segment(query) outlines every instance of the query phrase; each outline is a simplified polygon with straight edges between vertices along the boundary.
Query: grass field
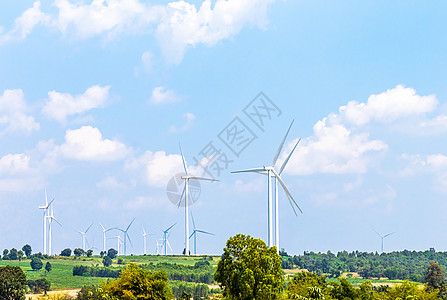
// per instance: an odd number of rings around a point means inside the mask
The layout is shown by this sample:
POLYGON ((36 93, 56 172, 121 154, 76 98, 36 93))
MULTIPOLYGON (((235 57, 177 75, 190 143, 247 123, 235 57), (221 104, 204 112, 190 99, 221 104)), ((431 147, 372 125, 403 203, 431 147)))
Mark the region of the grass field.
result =
MULTIPOLYGON (((51 290, 63 290, 80 288, 85 285, 99 284, 100 280, 107 280, 107 278, 72 276, 73 267, 78 265, 91 266, 103 266, 101 257, 97 256, 93 256, 89 258, 83 257, 79 259, 75 259, 72 257, 64 257, 56 256, 54 259, 42 260, 44 266, 48 260, 52 266, 51 272, 47 273, 46 278, 51 282, 51 290)), ((173 263, 185 265, 193 265, 198 261, 204 259, 204 256, 192 256, 188 257, 180 256, 173 256, 144 255, 140 256, 120 256, 124 264, 132 263, 143 264, 152 263, 157 264, 163 262, 173 263)), ((0 261, 0 266, 10 265, 15 266, 20 266, 26 274, 27 279, 33 280, 45 277, 44 267, 38 271, 33 271, 30 266, 30 260, 25 259, 21 261, 22 262, 5 260, 0 261)), ((213 257, 213 261, 209 262, 213 265, 217 265, 219 257, 213 257)), ((116 263, 118 259, 114 259, 112 267, 120 267, 116 263)))

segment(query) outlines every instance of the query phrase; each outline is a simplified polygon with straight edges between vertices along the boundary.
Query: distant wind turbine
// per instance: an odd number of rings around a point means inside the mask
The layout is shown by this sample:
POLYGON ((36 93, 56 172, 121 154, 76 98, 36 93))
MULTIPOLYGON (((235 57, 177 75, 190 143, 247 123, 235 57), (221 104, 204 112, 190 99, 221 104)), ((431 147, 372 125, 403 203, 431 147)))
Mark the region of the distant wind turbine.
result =
POLYGON ((146 232, 144 228, 145 227, 142 227, 143 231, 143 235, 142 233, 143 237, 144 249, 144 253, 146 256, 147 252, 147 239, 146 237, 154 234, 146 233, 146 232))
POLYGON ((189 181, 192 180, 203 180, 210 181, 214 182, 219 180, 209 178, 194 176, 190 175, 188 171, 187 165, 182 151, 181 145, 179 144, 180 151, 181 153, 184 170, 186 174, 186 175, 181 177, 185 182, 184 188, 181 196, 178 203, 179 208, 184 194, 185 196, 185 255, 189 255, 190 251, 189 250, 189 210, 188 212, 189 206, 189 181))
POLYGON ((55 221, 61 226, 62 226, 60 222, 54 217, 54 205, 52 205, 50 209, 50 213, 47 217, 47 218, 49 221, 49 242, 48 247, 49 245, 48 255, 52 256, 52 222, 55 221))
POLYGON ((395 233, 395 232, 390 233, 383 236, 376 231, 374 230, 376 233, 381 239, 381 253, 383 253, 383 246, 384 238, 385 238, 395 233))
POLYGON ((163 233, 163 242, 162 244, 164 248, 164 254, 166 257, 167 253, 167 248, 168 246, 171 250, 172 253, 172 249, 171 247, 168 240, 168 235, 169 231, 178 223, 175 223, 168 228, 169 229, 164 230, 160 229, 163 233))
POLYGON ((128 233, 128 231, 135 219, 134 217, 128 226, 127 226, 126 230, 121 229, 117 229, 123 232, 124 250, 124 255, 127 255, 127 238, 131 244, 132 248, 133 246, 133 245, 131 241, 130 237, 128 233))
MULTIPOLYGON (((85 251, 86 248, 85 247, 86 239, 87 241, 86 235, 89 230, 93 224, 92 222, 90 225, 85 232, 84 232, 77 230, 76 231, 82 235, 82 249, 85 251)), ((88 244, 88 241, 87 242, 88 244)))
POLYGON ((107 251, 106 242, 106 232, 110 231, 111 230, 116 229, 115 227, 113 228, 105 229, 105 228, 100 222, 99 224, 101 227, 103 231, 103 250, 104 252, 107 251))
POLYGON ((38 207, 38 208, 43 210, 43 254, 48 254, 47 251, 47 227, 46 225, 49 214, 49 212, 48 214, 49 208, 54 200, 55 199, 51 200, 48 204, 47 193, 45 188, 45 205, 41 206, 38 207))
POLYGON ((289 132, 294 122, 292 121, 275 155, 271 166, 265 166, 257 168, 234 171, 230 173, 258 173, 267 175, 267 190, 268 194, 267 198, 268 202, 268 247, 275 245, 279 253, 279 214, 278 191, 278 181, 283 189, 296 216, 297 215, 295 207, 302 213, 302 211, 287 188, 281 177, 281 175, 293 153, 298 145, 301 139, 299 139, 281 166, 278 173, 275 169, 275 166, 280 155, 289 132), (273 243, 273 208, 272 193, 271 180, 272 176, 275 180, 275 243, 273 243))
POLYGON ((192 212, 191 211, 191 216, 193 224, 193 231, 191 235, 190 234, 189 239, 194 236, 194 252, 195 256, 197 254, 196 247, 196 239, 197 233, 201 233, 211 235, 215 235, 215 234, 198 229, 196 229, 196 228, 192 212))

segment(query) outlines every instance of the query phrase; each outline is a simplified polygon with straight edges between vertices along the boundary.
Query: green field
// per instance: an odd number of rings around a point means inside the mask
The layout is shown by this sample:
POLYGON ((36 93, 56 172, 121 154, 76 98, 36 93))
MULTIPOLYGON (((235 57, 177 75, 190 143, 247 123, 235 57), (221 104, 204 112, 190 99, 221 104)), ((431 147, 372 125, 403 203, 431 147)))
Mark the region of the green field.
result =
MULTIPOLYGON (((98 256, 93 256, 89 258, 83 257, 76 259, 72 257, 65 257, 55 256, 55 258, 46 260, 42 260, 44 267, 48 260, 52 266, 51 272, 47 273, 46 277, 51 283, 51 290, 58 290, 75 289, 80 288, 85 285, 99 284, 100 280, 105 280, 108 278, 91 277, 73 276, 72 273, 73 267, 78 265, 91 266, 102 266, 102 258, 98 256)), ((184 265, 193 265, 198 261, 204 259, 204 256, 192 256, 188 257, 180 256, 173 256, 144 255, 140 256, 120 256, 124 264, 127 264, 132 262, 138 264, 145 264, 150 263, 157 264, 162 262, 173 263, 184 265)), ((30 260, 24 258, 21 262, 5 260, 0 261, 0 266, 10 265, 15 266, 20 266, 25 272, 27 279, 33 280, 45 277, 45 273, 44 268, 38 271, 33 271, 30 266, 30 260)), ((211 265, 216 266, 220 257, 213 257, 213 261, 210 261, 211 265)), ((120 267, 116 263, 118 259, 114 259, 112 267, 120 267)))

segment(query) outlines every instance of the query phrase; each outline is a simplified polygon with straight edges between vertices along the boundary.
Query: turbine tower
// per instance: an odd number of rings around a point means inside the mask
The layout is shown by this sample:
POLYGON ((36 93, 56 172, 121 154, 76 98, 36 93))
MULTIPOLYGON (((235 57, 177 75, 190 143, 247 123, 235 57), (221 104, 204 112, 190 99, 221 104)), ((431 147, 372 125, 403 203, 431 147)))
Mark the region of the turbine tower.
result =
POLYGON ((191 235, 189 236, 189 240, 193 235, 194 237, 194 252, 195 256, 197 254, 196 249, 196 239, 197 233, 201 233, 211 235, 215 235, 215 234, 198 229, 196 229, 196 228, 192 212, 191 211, 191 215, 193 226, 193 231, 191 235))
POLYGON ((61 226, 62 226, 59 221, 55 218, 53 214, 54 212, 54 205, 52 205, 50 209, 50 213, 46 218, 48 219, 49 223, 49 232, 48 255, 51 256, 52 254, 52 222, 55 221, 61 226))
POLYGON ((178 203, 179 208, 184 194, 185 196, 185 255, 189 255, 190 251, 189 250, 189 181, 192 180, 203 180, 210 181, 214 182, 219 180, 209 178, 194 176, 190 175, 188 171, 187 165, 182 151, 181 145, 179 144, 180 151, 181 153, 184 170, 186 175, 181 177, 185 182, 184 188, 181 196, 178 203))
POLYGON ((85 232, 80 231, 76 230, 76 231, 82 235, 82 249, 85 251, 86 234, 89 230, 93 224, 92 222, 85 232))
POLYGON ((274 157, 272 165, 267 167, 265 166, 257 168, 234 171, 230 173, 258 173, 267 175, 267 184, 268 216, 268 248, 274 245, 277 247, 277 251, 279 254, 279 219, 278 186, 278 182, 279 182, 287 197, 295 215, 297 215, 295 207, 302 213, 302 211, 287 188, 281 177, 281 175, 290 158, 298 145, 301 139, 299 139, 281 166, 278 173, 276 170, 275 166, 280 155, 286 139, 293 124, 293 121, 292 121, 274 157), (275 178, 275 242, 273 242, 273 212, 272 189, 271 178, 275 178))
POLYGON ((117 229, 123 232, 124 249, 124 255, 127 255, 126 251, 127 249, 127 242, 126 244, 127 238, 131 244, 132 248, 133 246, 133 245, 131 241, 129 234, 128 236, 128 231, 135 219, 135 216, 127 227, 126 230, 121 229, 117 229))
POLYGON ((154 234, 146 233, 146 232, 143 226, 142 225, 143 232, 142 236, 143 235, 144 251, 145 256, 147 253, 147 239, 146 237, 154 234))
POLYGON ((178 223, 175 223, 168 228, 169 229, 164 230, 160 229, 163 233, 163 240, 162 245, 164 248, 164 254, 166 257, 167 253, 167 247, 168 245, 171 250, 172 253, 172 249, 169 243, 168 238, 168 232, 178 223))
POLYGON ((105 229, 105 228, 100 222, 99 224, 101 227, 103 231, 103 251, 105 252, 107 251, 106 242, 106 232, 110 231, 111 230, 115 229, 117 228, 113 228, 105 229))
POLYGON ((54 199, 49 202, 48 204, 46 188, 45 190, 45 205, 37 207, 43 210, 43 254, 47 254, 47 226, 46 226, 48 214, 49 208, 54 200, 54 199))
POLYGON ((384 238, 385 238, 395 233, 395 232, 390 233, 383 236, 376 231, 374 230, 376 233, 381 239, 381 253, 383 253, 383 244, 384 238))

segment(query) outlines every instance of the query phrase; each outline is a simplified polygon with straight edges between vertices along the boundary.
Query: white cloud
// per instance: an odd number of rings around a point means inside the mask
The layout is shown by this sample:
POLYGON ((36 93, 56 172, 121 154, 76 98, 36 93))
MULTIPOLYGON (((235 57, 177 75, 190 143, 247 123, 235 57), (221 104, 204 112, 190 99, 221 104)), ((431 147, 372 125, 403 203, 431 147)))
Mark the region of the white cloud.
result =
POLYGON ((183 132, 189 129, 192 125, 195 119, 196 118, 194 114, 190 113, 185 113, 187 114, 184 114, 185 123, 180 127, 179 128, 174 125, 172 125, 169 131, 171 132, 169 133, 174 133, 183 132))
POLYGON ((0 135, 9 132, 13 132, 22 131, 29 134, 33 131, 39 130, 40 126, 35 120, 33 116, 27 115, 27 106, 24 100, 24 95, 22 90, 17 89, 15 90, 5 90, 1 96, 0 94, 0 135))
POLYGON ((18 154, 8 154, 0 158, 0 191, 13 192, 19 192, 33 190, 41 188, 42 184, 42 179, 37 169, 30 166, 30 156, 22 153, 18 154))
POLYGON ((103 106, 109 95, 109 86, 101 87, 98 84, 87 89, 83 94, 75 96, 65 93, 61 93, 54 91, 48 93, 49 97, 42 111, 45 115, 58 121, 59 122, 64 123, 67 117, 76 114, 80 114, 95 108, 103 106))
POLYGON ((157 104, 171 103, 180 101, 181 99, 180 97, 176 95, 173 91, 169 90, 162 86, 160 86, 153 89, 152 94, 149 100, 149 102, 157 104))
POLYGON ((183 172, 181 156, 176 154, 167 154, 163 151, 152 152, 147 150, 142 156, 131 160, 127 162, 125 168, 129 170, 135 170, 143 174, 144 182, 150 186, 159 187, 165 187, 173 175, 183 172))
POLYGON ((207 0, 203 1, 198 9, 195 5, 185 1, 173 1, 163 5, 152 5, 136 0, 93 0, 88 4, 83 1, 71 2, 67 0, 54 0, 53 5, 56 9, 56 13, 43 13, 40 9, 40 2, 36 1, 31 8, 24 12, 21 17, 17 18, 12 30, 0 36, 0 44, 16 39, 23 39, 30 33, 36 25, 41 24, 57 29, 64 35, 82 39, 103 35, 110 39, 119 34, 154 34, 168 62, 177 64, 181 61, 188 46, 195 46, 201 43, 211 47, 222 40, 231 38, 237 34, 246 26, 264 28, 267 22, 267 9, 275 0, 219 0, 215 1, 207 0))
POLYGON ((443 154, 439 154, 421 155, 416 155, 402 154, 400 158, 405 162, 405 167, 401 170, 400 174, 404 176, 411 176, 423 174, 432 174, 434 177, 434 188, 443 192, 447 192, 447 156, 443 154))
POLYGON ((19 17, 14 21, 14 28, 8 32, 3 34, 0 33, 0 46, 4 43, 16 40, 22 40, 26 38, 38 24, 43 23, 43 24, 47 23, 49 19, 47 15, 40 10, 41 5, 40 1, 35 1, 32 7, 28 9, 19 17))
POLYGON ((82 126, 81 128, 74 130, 67 130, 65 137, 65 144, 58 146, 53 150, 53 155, 60 155, 66 158, 68 158, 85 161, 109 161, 122 159, 126 157, 131 150, 122 143, 115 140, 104 139, 99 129, 89 126, 82 126))

